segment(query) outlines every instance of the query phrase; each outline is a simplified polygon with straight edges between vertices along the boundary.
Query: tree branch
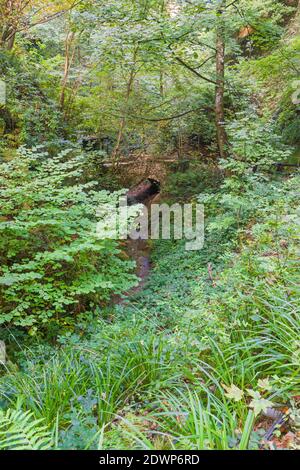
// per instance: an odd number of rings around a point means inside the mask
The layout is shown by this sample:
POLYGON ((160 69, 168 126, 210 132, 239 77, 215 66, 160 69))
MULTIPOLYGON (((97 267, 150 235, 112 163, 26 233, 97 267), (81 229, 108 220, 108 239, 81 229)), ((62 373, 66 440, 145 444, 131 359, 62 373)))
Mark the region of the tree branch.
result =
MULTIPOLYGON (((155 118, 146 118, 139 116, 131 115, 127 115, 127 117, 138 120, 149 122, 154 122, 167 121, 180 118, 188 114, 202 110, 203 111, 213 111, 213 108, 208 107, 202 107, 201 105, 201 107, 194 109, 189 110, 178 114, 167 117, 155 118)), ((122 116, 111 114, 116 117, 121 118, 122 118, 122 116)))
POLYGON ((183 66, 193 73, 198 77, 204 80, 209 83, 216 85, 217 85, 217 82, 201 74, 196 70, 184 61, 179 57, 175 55, 174 56, 175 60, 177 61, 183 66))

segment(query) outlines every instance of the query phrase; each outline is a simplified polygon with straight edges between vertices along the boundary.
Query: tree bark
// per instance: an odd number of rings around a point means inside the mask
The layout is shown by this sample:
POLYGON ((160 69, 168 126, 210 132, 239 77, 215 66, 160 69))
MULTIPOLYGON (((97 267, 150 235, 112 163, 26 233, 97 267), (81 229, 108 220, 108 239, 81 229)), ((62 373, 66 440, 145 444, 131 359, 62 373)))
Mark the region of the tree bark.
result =
POLYGON ((3 134, 5 135, 11 133, 15 130, 16 124, 16 123, 9 110, 5 107, 0 107, 0 120, 1 118, 4 122, 4 129, 3 134))
POLYGON ((224 159, 227 155, 227 148, 228 140, 225 125, 224 99, 225 83, 225 42, 224 21, 223 14, 226 7, 226 1, 222 0, 217 11, 216 43, 216 80, 215 103, 215 112, 216 124, 217 140, 220 157, 224 159))
POLYGON ((9 51, 11 51, 13 48, 15 41, 16 31, 12 28, 14 27, 8 27, 4 29, 2 33, 0 43, 0 47, 9 51))
POLYGON ((70 71, 74 57, 76 48, 74 44, 75 34, 74 32, 68 32, 67 35, 65 42, 65 54, 64 73, 61 85, 61 91, 59 100, 59 104, 62 111, 64 110, 65 104, 65 97, 68 80, 70 71))
POLYGON ((13 48, 15 43, 16 32, 13 32, 7 42, 7 48, 10 52, 13 48))

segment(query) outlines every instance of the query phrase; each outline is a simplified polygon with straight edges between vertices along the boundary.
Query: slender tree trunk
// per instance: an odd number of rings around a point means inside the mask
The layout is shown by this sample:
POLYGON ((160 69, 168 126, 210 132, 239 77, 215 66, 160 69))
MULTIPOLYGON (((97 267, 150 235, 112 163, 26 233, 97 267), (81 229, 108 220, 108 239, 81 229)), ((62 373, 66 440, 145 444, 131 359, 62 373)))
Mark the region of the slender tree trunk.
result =
POLYGON ((65 97, 69 74, 74 57, 76 48, 73 44, 75 36, 75 32, 68 32, 65 43, 65 54, 64 73, 61 86, 61 91, 59 101, 59 103, 61 110, 64 110, 65 104, 65 97), (73 45, 73 49, 72 51, 72 47, 73 45))
POLYGON ((164 88, 164 73, 162 69, 160 72, 160 94, 161 98, 164 98, 165 93, 164 88))
POLYGON ((122 139, 125 126, 126 122, 126 118, 124 117, 123 117, 120 122, 119 129, 115 146, 112 153, 112 157, 113 165, 115 165, 119 152, 122 139))
POLYGON ((135 77, 137 73, 136 66, 135 68, 138 49, 137 47, 133 54, 133 65, 130 71, 129 77, 126 88, 125 103, 125 108, 124 115, 120 121, 116 144, 114 148, 111 156, 114 167, 117 162, 118 157, 126 123, 126 117, 127 109, 130 97, 133 87, 135 77))
POLYGON ((14 46, 16 33, 14 29, 11 27, 6 27, 3 31, 1 36, 0 45, 1 48, 11 51, 12 50, 14 46))
MULTIPOLYGON (((113 150, 112 155, 112 160, 114 164, 116 163, 119 153, 122 140, 125 127, 126 123, 126 116, 123 116, 120 121, 119 130, 118 132, 116 144, 113 150)), ((131 93, 134 80, 135 74, 134 70, 131 70, 129 78, 127 85, 126 94, 126 100, 125 104, 127 109, 127 107, 131 93)))
POLYGON ((215 107, 216 128, 219 153, 222 159, 227 156, 227 145, 228 141, 225 126, 224 100, 225 78, 225 48, 224 25, 223 13, 226 5, 226 1, 222 0, 217 11, 218 16, 217 20, 216 41, 216 78, 215 107))
POLYGON ((7 48, 10 52, 13 49, 15 41, 16 34, 17 33, 13 32, 10 37, 8 41, 7 42, 7 48))

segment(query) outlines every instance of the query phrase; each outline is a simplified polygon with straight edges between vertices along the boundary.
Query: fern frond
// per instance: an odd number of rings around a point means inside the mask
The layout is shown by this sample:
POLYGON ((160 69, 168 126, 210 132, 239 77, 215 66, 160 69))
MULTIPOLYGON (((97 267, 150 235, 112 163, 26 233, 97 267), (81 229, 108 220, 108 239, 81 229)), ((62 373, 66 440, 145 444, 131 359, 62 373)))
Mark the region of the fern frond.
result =
POLYGON ((6 413, 0 411, 0 450, 46 450, 50 448, 52 443, 51 434, 43 423, 43 419, 35 419, 33 413, 29 411, 26 411, 9 409, 6 413))

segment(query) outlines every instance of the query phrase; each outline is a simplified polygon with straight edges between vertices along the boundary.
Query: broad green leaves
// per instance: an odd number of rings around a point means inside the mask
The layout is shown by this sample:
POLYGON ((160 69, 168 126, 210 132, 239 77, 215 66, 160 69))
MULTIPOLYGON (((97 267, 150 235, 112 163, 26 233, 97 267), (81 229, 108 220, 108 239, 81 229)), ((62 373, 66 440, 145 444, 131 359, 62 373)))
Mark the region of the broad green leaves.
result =
POLYGON ((58 324, 62 321, 70 325, 74 324, 76 311, 89 309, 91 305, 100 304, 104 305, 112 295, 127 290, 136 283, 136 277, 132 274, 133 262, 120 260, 117 240, 99 240, 96 236, 96 211, 99 205, 109 203, 117 199, 118 195, 95 190, 96 182, 80 183, 84 167, 82 157, 71 156, 67 150, 50 159, 47 154, 22 149, 17 158, 10 162, 1 164, 0 191, 1 202, 0 219, 1 240, 0 245, 0 290, 1 294, 0 309, 0 323, 7 323, 30 328, 32 332, 39 328, 44 328, 48 323, 58 324))

